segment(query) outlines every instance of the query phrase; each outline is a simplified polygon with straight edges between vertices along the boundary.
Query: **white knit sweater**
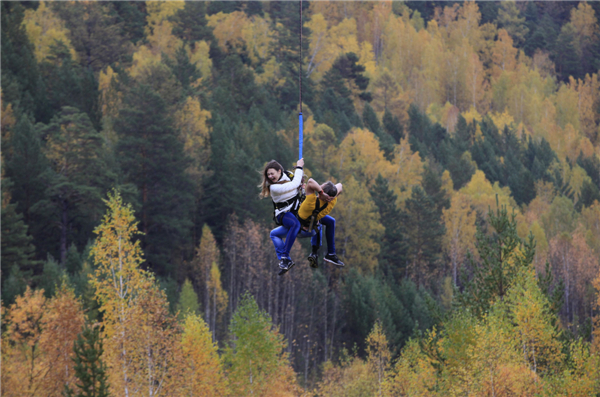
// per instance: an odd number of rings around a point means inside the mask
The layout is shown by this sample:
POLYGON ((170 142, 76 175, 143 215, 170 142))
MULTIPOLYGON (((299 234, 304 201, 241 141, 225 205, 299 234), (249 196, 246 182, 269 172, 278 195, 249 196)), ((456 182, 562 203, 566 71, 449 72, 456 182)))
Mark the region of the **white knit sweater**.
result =
MULTIPOLYGON (((294 177, 292 181, 286 183, 278 184, 274 184, 270 185, 270 192, 273 202, 278 203, 286 201, 294 197, 298 194, 298 189, 301 184, 303 173, 302 169, 297 168, 294 173, 294 177)), ((281 209, 275 209, 275 217, 282 213, 291 210, 292 204, 281 209)), ((288 181, 290 180, 285 173, 282 173, 282 176, 279 181, 288 181)))

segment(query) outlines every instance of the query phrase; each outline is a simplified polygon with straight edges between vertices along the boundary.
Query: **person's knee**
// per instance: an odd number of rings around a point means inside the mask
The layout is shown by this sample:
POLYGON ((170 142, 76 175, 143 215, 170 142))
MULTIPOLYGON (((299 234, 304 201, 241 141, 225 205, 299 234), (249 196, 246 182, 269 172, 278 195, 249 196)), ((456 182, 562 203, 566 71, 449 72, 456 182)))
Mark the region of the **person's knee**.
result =
POLYGON ((327 226, 335 228, 336 224, 336 222, 335 218, 331 217, 330 217, 329 221, 329 225, 327 226))
POLYGON ((300 229, 301 225, 297 218, 292 214, 291 213, 288 217, 287 215, 287 222, 289 226, 289 228, 293 229, 297 231, 300 229))

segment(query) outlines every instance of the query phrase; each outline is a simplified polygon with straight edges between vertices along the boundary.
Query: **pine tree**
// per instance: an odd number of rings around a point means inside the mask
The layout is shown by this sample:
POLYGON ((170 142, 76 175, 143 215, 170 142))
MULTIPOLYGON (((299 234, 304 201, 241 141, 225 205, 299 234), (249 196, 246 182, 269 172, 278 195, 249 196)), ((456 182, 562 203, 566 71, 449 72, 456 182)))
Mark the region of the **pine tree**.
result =
POLYGON ((498 181, 502 185, 506 185, 505 174, 503 171, 503 165, 498 159, 503 155, 501 151, 504 146, 500 134, 491 119, 484 119, 481 125, 483 135, 483 139, 477 139, 474 143, 471 149, 472 157, 479 169, 483 171, 487 179, 492 183, 498 181))
POLYGON ((73 348, 75 355, 73 360, 75 363, 75 375, 78 379, 73 388, 65 384, 65 395, 68 397, 109 397, 106 371, 106 367, 102 359, 103 351, 103 345, 99 327, 94 327, 86 326, 78 336, 73 348))
POLYGON ((136 84, 127 94, 119 116, 115 123, 115 129, 121 137, 117 147, 117 154, 123 172, 127 181, 136 185, 139 193, 141 229, 144 234, 142 241, 148 262, 159 275, 165 275, 175 270, 169 270, 169 265, 177 256, 177 251, 189 249, 189 238, 192 225, 190 221, 193 201, 191 182, 185 173, 188 161, 183 152, 183 148, 175 133, 167 105, 158 92, 148 85, 136 84))
POLYGON ((322 112, 329 110, 333 111, 340 120, 342 130, 338 133, 340 138, 348 131, 351 126, 359 126, 363 125, 354 108, 351 86, 355 85, 360 90, 365 90, 368 85, 369 79, 363 75, 365 68, 357 63, 358 57, 353 53, 348 53, 337 58, 330 70, 326 72, 321 82, 322 90, 320 108, 322 112))
POLYGON ((596 201, 600 202, 600 191, 593 182, 588 180, 584 180, 580 195, 576 205, 575 204, 575 209, 580 212, 583 207, 590 207, 596 201))
POLYGON ((502 28, 506 29, 514 41, 516 47, 520 47, 525 41, 525 39, 530 29, 526 25, 525 17, 519 17, 519 10, 514 2, 503 2, 499 10, 497 21, 502 28))
POLYGON ((535 196, 535 186, 532 173, 524 167, 519 157, 519 150, 512 150, 508 149, 504 158, 504 165, 507 185, 509 186, 515 200, 518 205, 528 204, 535 196))
POLYGON ((557 39, 554 54, 557 71, 563 81, 568 81, 569 77, 580 78, 584 77, 582 74, 581 63, 578 54, 578 50, 574 29, 571 23, 566 23, 561 29, 560 34, 557 39))
POLYGON ((17 265, 14 265, 9 268, 2 267, 2 276, 6 278, 2 283, 2 288, 1 299, 8 304, 12 304, 16 298, 24 293, 31 279, 29 275, 21 271, 17 265))
MULTIPOLYGON (((41 262, 34 260, 35 248, 32 243, 32 236, 28 235, 28 226, 24 223, 22 214, 17 213, 15 209, 16 205, 8 203, 10 199, 9 186, 9 180, 5 178, 2 181, 2 198, 1 225, 2 231, 1 248, 2 284, 4 288, 8 286, 6 283, 9 278, 9 272, 13 278, 13 283, 20 279, 27 279, 31 280, 31 276, 38 275, 41 271, 41 262), (13 267, 17 269, 13 271, 13 267)), ((17 287, 13 292, 10 286, 7 291, 3 288, 2 297, 4 303, 9 304, 13 302, 15 295, 12 294, 19 291, 21 289, 17 287)))
POLYGON ((437 161, 441 162, 442 156, 442 143, 446 137, 447 131, 438 123, 433 124, 427 115, 422 113, 414 103, 410 105, 408 112, 409 118, 409 142, 413 152, 419 151, 422 157, 433 156, 437 161))
POLYGON ((377 116, 371 105, 367 101, 363 109, 363 113, 362 118, 364 126, 372 132, 377 136, 380 137, 382 132, 381 125, 377 116))
POLYGON ((452 178, 454 188, 457 190, 469 182, 476 169, 475 165, 471 159, 471 153, 467 151, 471 148, 474 137, 474 133, 476 126, 475 122, 468 124, 462 115, 459 116, 454 136, 446 138, 442 144, 442 152, 443 160, 442 162, 448 170, 452 178))
POLYGON ((355 345, 359 353, 362 357, 367 350, 366 339, 375 324, 378 320, 396 354, 399 350, 413 334, 416 328, 421 329, 427 329, 433 325, 431 310, 435 306, 425 290, 417 288, 413 282, 404 278, 399 281, 384 278, 374 275, 361 274, 354 268, 347 275, 344 286, 340 292, 341 306, 344 311, 344 325, 341 330, 340 340, 348 346, 355 345))
POLYGON ((596 187, 600 189, 600 156, 585 157, 582 155, 580 155, 577 160, 577 164, 584 169, 596 187))
POLYGON ((416 280, 420 284, 431 278, 436 270, 442 246, 442 238, 445 232, 445 228, 441 220, 441 207, 430 197, 421 186, 413 186, 411 197, 407 199, 405 205, 404 222, 406 233, 406 241, 408 248, 408 272, 412 278, 416 280))
POLYGON ((64 43, 57 41, 50 49, 50 54, 40 65, 48 95, 48 111, 53 117, 57 114, 66 106, 79 109, 79 111, 86 113, 96 130, 101 131, 101 112, 99 106, 99 98, 98 83, 93 72, 88 68, 83 68, 73 60, 69 49, 64 43))
MULTIPOLYGON (((272 210, 272 204, 267 200, 258 200, 257 179, 256 174, 239 171, 245 169, 260 169, 266 160, 249 152, 254 145, 250 146, 250 142, 246 141, 249 137, 244 135, 236 123, 218 115, 213 118, 214 122, 211 134, 211 149, 212 153, 209 168, 214 170, 212 176, 205 181, 204 191, 206 192, 202 203, 201 212, 202 219, 210 226, 217 241, 222 241, 225 229, 225 221, 231 213, 233 208, 240 217, 255 219, 260 214, 269 214, 272 210), (229 198, 225 201, 221 198, 225 196, 229 198)), ((290 167, 291 161, 286 162, 283 156, 276 159, 285 167, 290 167)), ((280 142, 274 138, 272 142, 280 142)))
POLYGON ((47 161, 42 151, 42 144, 40 135, 35 129, 29 116, 23 114, 18 117, 16 124, 12 130, 12 135, 8 141, 2 143, 6 146, 2 153, 6 152, 5 163, 6 176, 12 181, 11 195, 13 202, 17 203, 16 211, 23 214, 25 223, 33 228, 32 233, 38 245, 42 245, 41 231, 35 224, 44 223, 49 218, 31 209, 34 205, 44 198, 44 185, 42 181, 42 174, 48 167, 47 161))
POLYGON ((46 99, 44 93, 44 85, 34 53, 34 48, 28 38, 23 24, 24 8, 22 4, 17 2, 4 2, 2 6, 1 38, 2 42, 1 55, 1 67, 3 100, 10 103, 24 113, 33 116, 39 121, 48 121, 50 117, 45 113, 46 99))
POLYGON ((366 102, 363 111, 362 119, 365 126, 367 128, 375 134, 379 140, 380 146, 389 160, 392 157, 394 148, 394 139, 390 135, 386 133, 382 130, 381 125, 375 112, 369 103, 370 102, 366 102))
MULTIPOLYGON (((300 17, 297 4, 292 2, 266 2, 260 3, 272 19, 272 28, 278 39, 272 54, 281 62, 281 73, 284 79, 284 83, 275 89, 279 108, 288 111, 295 110, 298 105, 298 85, 299 67, 301 63, 298 38, 298 28, 300 24, 300 17)), ((313 103, 315 83, 311 79, 302 78, 302 100, 312 108, 316 108, 313 103)), ((302 54, 308 54, 309 40, 302 40, 302 54)), ((309 3, 302 3, 303 11, 307 12, 309 8, 309 3)), ((304 34, 308 35, 309 31, 304 27, 304 34)), ((248 5, 254 3, 244 3, 248 5)))
POLYGON ((116 14, 116 23, 123 23, 123 29, 124 35, 128 37, 134 45, 145 38, 144 28, 146 24, 146 18, 147 14, 145 2, 126 2, 114 1, 111 2, 116 14))
POLYGON ((71 43, 77 52, 81 64, 84 68, 93 70, 96 74, 108 66, 124 59, 131 50, 131 44, 125 34, 124 29, 125 22, 118 17, 113 9, 114 4, 107 2, 77 3, 72 4, 58 3, 51 3, 52 9, 56 12, 69 28, 71 43))
POLYGON ((557 160, 557 156, 546 139, 542 138, 540 142, 538 143, 530 137, 527 142, 527 146, 523 154, 523 164, 532 174, 534 181, 542 179, 548 181, 550 180, 550 174, 548 170, 553 161, 557 160))
POLYGON ((384 234, 380 244, 379 264, 383 268, 387 275, 398 281, 404 274, 406 270, 406 254, 407 246, 403 236, 404 232, 401 213, 396 206, 397 198, 395 194, 390 190, 388 181, 379 174, 376 180, 372 195, 373 199, 379 210, 381 222, 385 228, 384 234))
POLYGON ((51 166, 43 174, 46 186, 46 199, 37 204, 39 209, 52 213, 56 217, 54 222, 59 225, 59 242, 60 262, 65 263, 69 239, 81 239, 75 241, 81 246, 85 245, 88 236, 94 226, 89 223, 93 218, 97 218, 100 213, 102 192, 108 183, 108 177, 105 173, 107 168, 103 160, 102 140, 100 135, 93 127, 86 113, 79 112, 77 108, 65 107, 52 120, 47 126, 41 126, 40 131, 41 135, 46 138, 46 154, 51 166))
POLYGON ((469 260, 473 273, 473 279, 466 280, 464 272, 461 280, 465 288, 457 299, 464 307, 468 307, 478 316, 482 316, 489 311, 492 303, 498 299, 503 300, 509 289, 522 268, 530 268, 535 254, 535 242, 531 233, 527 241, 523 241, 517 234, 517 223, 515 219, 515 214, 509 217, 506 207, 496 208, 495 214, 490 208, 488 215, 488 221, 494 232, 491 236, 479 230, 476 237, 476 246, 481 260, 478 264, 471 256, 469 260))
POLYGON ((524 14, 525 18, 525 23, 529 31, 526 36, 523 48, 526 54, 530 57, 534 55, 535 51, 545 49, 547 45, 543 29, 539 25, 540 19, 540 15, 538 7, 535 2, 529 2, 524 14))
POLYGON ((180 10, 172 17, 173 27, 172 33, 176 36, 182 39, 184 43, 189 44, 200 41, 206 41, 210 43, 209 55, 215 66, 219 68, 224 55, 217 42, 210 27, 208 27, 206 17, 208 8, 214 7, 212 2, 208 7, 206 2, 186 2, 184 8, 180 10))
POLYGON ((195 65, 191 62, 185 47, 183 45, 176 50, 174 60, 166 59, 165 62, 171 69, 174 75, 182 86, 185 95, 188 96, 194 93, 190 85, 195 82, 202 76, 200 72, 195 65))
POLYGON ((437 215, 441 217, 442 211, 450 206, 450 201, 448 197, 448 193, 442 187, 442 181, 440 176, 433 166, 427 166, 424 170, 423 174, 422 185, 425 192, 432 201, 433 202, 438 213, 437 215))
POLYGON ((396 144, 400 144, 400 140, 404 138, 404 133, 403 128, 399 121, 397 117, 392 115, 390 111, 386 107, 382 121, 385 131, 394 139, 396 144))

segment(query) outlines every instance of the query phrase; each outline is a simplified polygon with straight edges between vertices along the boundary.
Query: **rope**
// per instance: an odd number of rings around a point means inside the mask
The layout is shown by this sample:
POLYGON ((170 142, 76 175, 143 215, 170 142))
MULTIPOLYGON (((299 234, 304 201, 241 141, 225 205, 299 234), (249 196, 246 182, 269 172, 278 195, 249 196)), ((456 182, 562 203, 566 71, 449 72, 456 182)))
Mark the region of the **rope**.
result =
POLYGON ((299 115, 299 159, 303 158, 303 127, 302 104, 302 0, 299 1, 300 8, 300 33, 299 38, 300 36, 299 48, 300 48, 299 52, 300 56, 299 61, 299 110, 300 108, 299 115))
POLYGON ((300 0, 299 5, 300 3, 300 39, 299 46, 300 50, 299 69, 299 97, 300 109, 300 113, 302 113, 302 29, 302 21, 303 23, 302 14, 302 0, 300 0))

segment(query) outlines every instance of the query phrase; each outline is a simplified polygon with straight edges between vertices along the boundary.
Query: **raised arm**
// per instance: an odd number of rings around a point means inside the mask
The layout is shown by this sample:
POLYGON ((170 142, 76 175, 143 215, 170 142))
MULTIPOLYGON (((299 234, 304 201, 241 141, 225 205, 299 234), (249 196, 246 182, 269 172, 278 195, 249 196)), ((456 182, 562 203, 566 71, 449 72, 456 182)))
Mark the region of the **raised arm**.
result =
POLYGON ((270 192, 279 195, 292 191, 298 188, 302 182, 304 159, 299 159, 294 173, 294 177, 291 182, 279 184, 274 184, 270 185, 270 192))
POLYGON ((319 184, 314 179, 310 178, 307 184, 306 190, 306 194, 309 195, 316 193, 314 192, 318 193, 319 198, 325 201, 331 201, 333 198, 327 195, 323 190, 319 184))
POLYGON ((320 186, 314 179, 310 178, 307 183, 306 192, 307 195, 314 194, 315 192, 319 192, 322 190, 320 186))

